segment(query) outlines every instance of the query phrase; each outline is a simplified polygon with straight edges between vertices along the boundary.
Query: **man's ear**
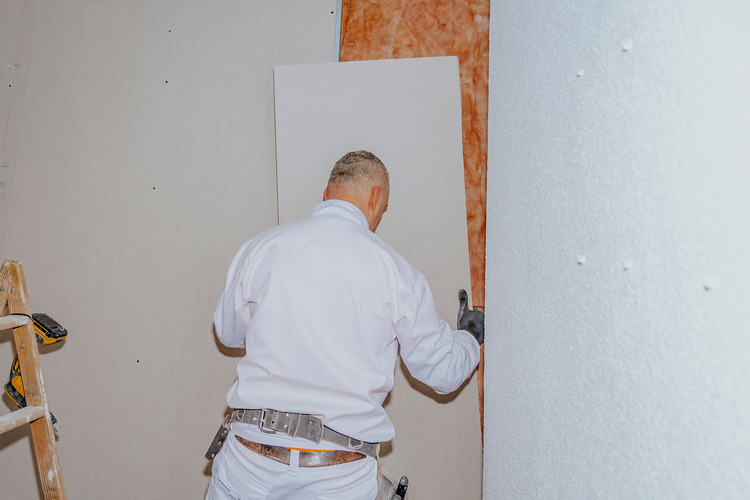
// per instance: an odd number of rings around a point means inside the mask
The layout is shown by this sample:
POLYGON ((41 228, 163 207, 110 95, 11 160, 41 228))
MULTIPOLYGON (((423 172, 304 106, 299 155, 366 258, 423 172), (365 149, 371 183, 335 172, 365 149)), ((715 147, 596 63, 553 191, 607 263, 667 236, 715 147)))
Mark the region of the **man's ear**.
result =
POLYGON ((323 201, 327 201, 329 199, 328 190, 326 187, 324 190, 323 197, 323 201))
POLYGON ((370 195, 368 202, 368 208, 374 211, 378 201, 382 193, 382 189, 379 185, 371 188, 370 195))

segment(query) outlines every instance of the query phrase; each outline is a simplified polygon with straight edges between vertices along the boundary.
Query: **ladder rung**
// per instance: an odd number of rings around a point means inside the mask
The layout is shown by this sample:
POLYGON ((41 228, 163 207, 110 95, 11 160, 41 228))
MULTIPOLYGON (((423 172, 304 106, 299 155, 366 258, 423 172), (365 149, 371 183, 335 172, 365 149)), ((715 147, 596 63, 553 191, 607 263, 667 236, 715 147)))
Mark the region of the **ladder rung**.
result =
POLYGON ((45 416, 45 411, 44 407, 34 406, 27 406, 0 417, 0 434, 4 433, 22 425, 29 423, 45 416))
POLYGON ((0 317, 0 331, 21 326, 26 325, 28 321, 28 317, 19 315, 10 315, 6 316, 0 317))

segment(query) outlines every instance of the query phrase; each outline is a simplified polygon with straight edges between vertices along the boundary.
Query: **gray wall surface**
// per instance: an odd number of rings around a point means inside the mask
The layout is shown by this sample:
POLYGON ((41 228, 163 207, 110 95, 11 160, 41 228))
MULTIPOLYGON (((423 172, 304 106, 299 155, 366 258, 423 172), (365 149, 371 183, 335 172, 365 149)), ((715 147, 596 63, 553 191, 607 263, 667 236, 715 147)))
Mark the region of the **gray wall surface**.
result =
MULTIPOLYGON (((226 391, 234 379, 238 353, 219 349, 213 335, 212 314, 222 289, 230 259, 245 239, 277 223, 273 91, 273 65, 332 61, 334 52, 335 1, 43 1, 1 1, 0 6, 0 148, 0 258, 23 262, 32 310, 50 314, 69 330, 68 340, 58 346, 41 349, 41 360, 51 408, 62 426, 58 447, 68 499, 125 499, 202 498, 209 479, 204 452, 224 416, 226 391)), ((40 498, 27 427, 0 436, 1 497, 16 500, 40 498)), ((12 358, 11 334, 0 338, 0 370, 9 369, 12 358)), ((10 410, 10 402, 3 396, 2 408, 10 410)))
POLYGON ((626 2, 492 2, 491 33, 490 118, 488 210, 485 470, 484 493, 486 498, 748 498, 750 490, 750 231, 750 141, 750 58, 750 4, 737 1, 636 1, 626 2))

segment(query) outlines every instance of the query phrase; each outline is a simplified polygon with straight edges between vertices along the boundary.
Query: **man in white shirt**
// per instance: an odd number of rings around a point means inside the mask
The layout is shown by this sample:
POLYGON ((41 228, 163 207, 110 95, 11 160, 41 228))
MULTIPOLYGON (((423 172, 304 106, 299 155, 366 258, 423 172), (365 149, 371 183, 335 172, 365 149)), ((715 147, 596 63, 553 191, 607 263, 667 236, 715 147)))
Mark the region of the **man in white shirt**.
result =
POLYGON ((374 233, 389 203, 388 170, 376 156, 363 150, 346 154, 335 164, 321 202, 309 217, 270 229, 246 242, 233 259, 214 317, 218 339, 227 346, 247 349, 237 368, 238 377, 227 395, 227 404, 235 410, 221 451, 215 456, 207 499, 311 499, 374 500, 377 494, 377 444, 393 439, 395 429, 381 404, 391 389, 398 350, 411 374, 441 394, 455 391, 476 368, 483 334, 483 313, 462 309, 456 331, 438 317, 431 291, 423 276, 374 233))

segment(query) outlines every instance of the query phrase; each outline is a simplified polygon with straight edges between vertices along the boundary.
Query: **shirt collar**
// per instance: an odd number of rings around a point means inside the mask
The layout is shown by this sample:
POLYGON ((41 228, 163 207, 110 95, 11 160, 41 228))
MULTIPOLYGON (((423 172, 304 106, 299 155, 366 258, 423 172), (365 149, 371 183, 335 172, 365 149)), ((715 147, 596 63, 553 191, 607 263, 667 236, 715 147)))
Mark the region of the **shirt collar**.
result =
POLYGON ((327 216, 339 217, 361 225, 365 228, 369 230, 369 225, 365 216, 361 210, 352 204, 343 200, 331 199, 322 202, 315 206, 310 216, 322 215, 327 216))

